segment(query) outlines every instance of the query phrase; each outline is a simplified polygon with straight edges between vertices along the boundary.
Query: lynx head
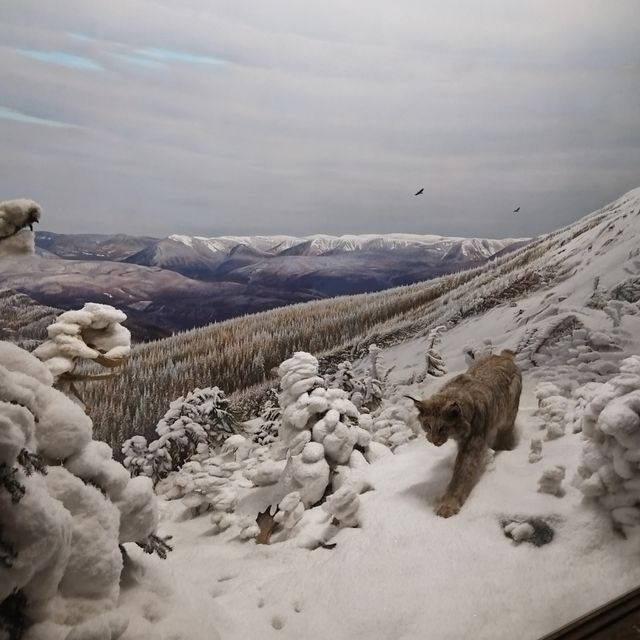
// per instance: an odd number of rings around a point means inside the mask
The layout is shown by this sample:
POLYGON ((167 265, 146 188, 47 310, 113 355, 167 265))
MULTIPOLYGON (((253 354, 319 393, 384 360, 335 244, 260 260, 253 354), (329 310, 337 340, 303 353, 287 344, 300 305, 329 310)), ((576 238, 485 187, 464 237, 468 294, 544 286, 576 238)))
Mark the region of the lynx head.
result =
POLYGON ((418 400, 411 398, 419 412, 419 420, 427 439, 436 446, 441 446, 451 437, 457 440, 461 438, 468 432, 469 426, 463 415, 461 405, 457 400, 436 395, 424 400, 418 400))

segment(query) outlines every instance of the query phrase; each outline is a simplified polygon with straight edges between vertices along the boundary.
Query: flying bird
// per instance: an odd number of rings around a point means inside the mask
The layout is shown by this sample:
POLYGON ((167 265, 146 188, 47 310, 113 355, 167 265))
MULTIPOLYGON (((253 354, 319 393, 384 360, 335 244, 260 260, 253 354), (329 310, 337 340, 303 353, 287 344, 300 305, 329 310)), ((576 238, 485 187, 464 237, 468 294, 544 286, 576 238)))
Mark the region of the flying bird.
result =
POLYGON ((424 188, 420 188, 414 195, 416 196, 419 195, 423 194, 424 188))
POLYGON ((517 208, 513 210, 513 213, 515 213, 519 212, 520 208, 520 206, 517 207, 517 208))

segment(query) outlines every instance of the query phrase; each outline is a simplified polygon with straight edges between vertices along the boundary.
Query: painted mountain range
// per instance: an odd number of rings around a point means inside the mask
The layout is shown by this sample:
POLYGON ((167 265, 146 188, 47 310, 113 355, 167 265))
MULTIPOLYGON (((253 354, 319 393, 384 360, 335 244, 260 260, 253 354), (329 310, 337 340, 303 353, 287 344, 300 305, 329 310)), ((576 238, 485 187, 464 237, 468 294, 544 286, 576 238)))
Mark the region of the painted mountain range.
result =
POLYGON ((6 260, 0 266, 2 285, 24 293, 40 303, 62 308, 80 307, 87 300, 112 304, 128 313, 135 339, 146 339, 284 305, 342 295, 376 291, 429 279, 486 262, 496 255, 522 246, 528 239, 475 239, 405 234, 328 236, 318 235, 305 237, 283 236, 199 237, 173 235, 163 239, 122 235, 72 235, 38 232, 36 236, 37 256, 6 260))

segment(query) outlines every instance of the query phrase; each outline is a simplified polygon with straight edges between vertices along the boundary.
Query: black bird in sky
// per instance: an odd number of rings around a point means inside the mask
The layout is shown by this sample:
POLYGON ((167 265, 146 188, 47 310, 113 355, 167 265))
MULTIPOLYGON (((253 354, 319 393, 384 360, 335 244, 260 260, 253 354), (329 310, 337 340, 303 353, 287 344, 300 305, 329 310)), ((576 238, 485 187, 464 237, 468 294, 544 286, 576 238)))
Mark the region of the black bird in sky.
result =
POLYGON ((515 213, 519 212, 520 208, 520 206, 517 207, 517 208, 513 210, 513 213, 515 213))
POLYGON ((414 195, 416 196, 419 195, 423 194, 424 188, 420 188, 414 195))

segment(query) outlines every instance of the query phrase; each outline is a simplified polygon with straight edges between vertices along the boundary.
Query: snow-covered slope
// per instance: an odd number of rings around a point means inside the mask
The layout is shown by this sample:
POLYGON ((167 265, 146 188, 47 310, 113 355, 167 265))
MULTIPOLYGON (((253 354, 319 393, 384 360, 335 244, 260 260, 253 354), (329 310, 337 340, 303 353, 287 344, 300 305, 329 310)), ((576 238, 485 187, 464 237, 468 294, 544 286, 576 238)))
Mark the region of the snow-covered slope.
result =
MULTIPOLYGON (((370 465, 367 477, 375 489, 361 495, 361 527, 341 530, 331 541, 335 548, 300 549, 297 538, 264 547, 239 540, 236 527, 214 536, 208 516, 185 521, 187 508, 175 501, 164 504, 164 531, 174 534, 175 549, 164 566, 150 559, 136 558, 142 568, 121 595, 122 609, 149 614, 135 619, 124 638, 153 637, 242 639, 249 637, 321 640, 328 638, 407 639, 514 638, 534 640, 640 583, 640 536, 625 538, 614 530, 610 514, 572 485, 586 440, 579 431, 585 398, 617 373, 622 360, 640 352, 640 188, 599 211, 551 235, 449 294, 447 303, 428 310, 434 324, 445 324, 440 351, 451 377, 466 368, 462 347, 514 349, 523 372, 524 385, 517 422, 518 442, 514 450, 497 453, 459 514, 449 519, 437 518, 433 510, 451 475, 456 446, 451 443, 437 449, 420 436, 370 465), (544 523, 554 534, 540 546, 511 540, 504 532, 504 522, 529 520, 544 523), (537 492, 542 473, 562 464, 566 474, 560 496, 537 492), (542 459, 529 462, 530 442, 542 440, 542 459)), ((386 386, 386 405, 411 406, 402 394, 429 396, 443 384, 443 378, 411 383, 424 367, 426 329, 385 348, 382 361, 391 371, 386 386)), ((640 375, 626 373, 626 389, 640 389, 640 375)), ((319 507, 302 524, 325 517, 319 507)))

